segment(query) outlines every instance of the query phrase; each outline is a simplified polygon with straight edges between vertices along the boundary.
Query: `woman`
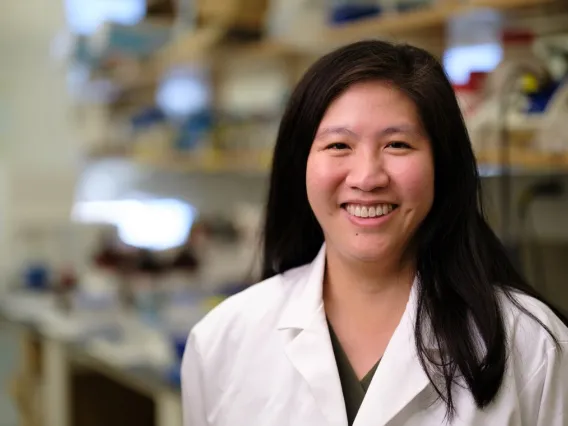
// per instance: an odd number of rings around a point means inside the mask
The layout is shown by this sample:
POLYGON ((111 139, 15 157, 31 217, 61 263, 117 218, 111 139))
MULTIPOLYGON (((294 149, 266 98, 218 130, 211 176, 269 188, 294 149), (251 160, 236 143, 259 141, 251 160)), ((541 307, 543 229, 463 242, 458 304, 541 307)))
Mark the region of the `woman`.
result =
POLYGON ((281 123, 274 156, 264 231, 264 281, 225 301, 196 326, 190 334, 182 367, 185 426, 382 425, 526 425, 559 426, 568 424, 568 330, 560 314, 546 305, 513 268, 503 247, 485 221, 481 205, 480 182, 470 142, 454 93, 439 63, 429 53, 413 47, 366 40, 334 51, 313 65, 295 89, 281 123))

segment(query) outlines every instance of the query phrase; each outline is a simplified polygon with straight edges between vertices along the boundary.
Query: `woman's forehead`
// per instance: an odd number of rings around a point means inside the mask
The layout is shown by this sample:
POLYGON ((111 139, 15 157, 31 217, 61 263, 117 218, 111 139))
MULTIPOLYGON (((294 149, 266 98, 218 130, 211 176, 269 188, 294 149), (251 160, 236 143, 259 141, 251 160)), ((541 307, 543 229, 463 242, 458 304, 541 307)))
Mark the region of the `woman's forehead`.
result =
POLYGON ((361 133, 372 133, 378 136, 386 136, 397 133, 414 134, 424 134, 416 106, 410 98, 391 84, 379 81, 373 81, 364 83, 359 83, 349 88, 330 104, 318 126, 316 138, 332 135, 355 137, 361 136, 361 133))

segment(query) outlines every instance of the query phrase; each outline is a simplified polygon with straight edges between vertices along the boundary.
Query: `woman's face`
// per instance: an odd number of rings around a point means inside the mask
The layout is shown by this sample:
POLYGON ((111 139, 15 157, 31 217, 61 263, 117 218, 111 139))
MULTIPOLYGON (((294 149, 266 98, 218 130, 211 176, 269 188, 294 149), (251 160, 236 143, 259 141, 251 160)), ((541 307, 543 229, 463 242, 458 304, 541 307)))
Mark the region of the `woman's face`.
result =
POLYGON ((306 181, 309 203, 324 233, 327 249, 343 257, 366 262, 399 260, 415 232, 430 210, 434 196, 434 179, 433 158, 429 139, 421 123, 416 107, 412 101, 396 88, 384 82, 374 81, 353 85, 330 105, 320 124, 307 161, 306 181))

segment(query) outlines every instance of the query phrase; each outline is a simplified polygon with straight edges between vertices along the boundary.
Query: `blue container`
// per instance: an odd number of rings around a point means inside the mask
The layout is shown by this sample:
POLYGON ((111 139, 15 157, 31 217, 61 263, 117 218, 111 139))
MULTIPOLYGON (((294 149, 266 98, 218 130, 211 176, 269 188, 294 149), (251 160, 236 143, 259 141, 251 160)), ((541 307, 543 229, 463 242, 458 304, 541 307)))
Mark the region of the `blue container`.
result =
POLYGON ((158 108, 153 106, 141 110, 131 117, 130 120, 133 130, 136 131, 144 130, 153 126, 153 125, 165 123, 166 117, 162 110, 158 108))
POLYGON ((180 363, 183 357, 187 340, 187 336, 182 336, 184 337, 175 337, 173 338, 174 350, 178 360, 180 363))
POLYGON ((380 5, 367 2, 346 1, 348 2, 339 2, 339 4, 332 6, 330 17, 330 24, 340 24, 371 17, 379 15, 381 11, 380 5))
POLYGON ((529 103, 527 113, 531 114, 538 113, 544 113, 550 101, 560 86, 560 83, 555 82, 548 85, 537 92, 527 96, 529 103))
POLYGON ((32 264, 27 267, 24 273, 24 282, 25 286, 29 289, 36 290, 47 290, 49 286, 49 270, 45 265, 37 263, 39 264, 32 264))
POLYGON ((176 148, 180 150, 191 150, 197 148, 207 137, 213 126, 213 118, 210 111, 204 110, 199 113, 193 114, 188 117, 181 126, 177 137, 175 143, 176 148))

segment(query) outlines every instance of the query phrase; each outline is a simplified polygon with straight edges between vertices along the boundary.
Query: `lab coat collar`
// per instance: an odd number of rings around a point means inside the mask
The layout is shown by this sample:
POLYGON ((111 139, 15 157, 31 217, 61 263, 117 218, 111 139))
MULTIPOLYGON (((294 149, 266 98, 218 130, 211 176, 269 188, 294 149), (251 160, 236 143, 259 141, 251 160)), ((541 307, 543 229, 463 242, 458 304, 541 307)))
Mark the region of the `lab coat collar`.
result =
POLYGON ((290 286, 292 293, 280 319, 278 326, 278 330, 289 329, 304 329, 308 327, 314 316, 318 311, 323 308, 323 281, 325 268, 326 250, 325 242, 312 263, 303 267, 306 270, 299 274, 295 271, 283 274, 284 286, 290 286))
MULTIPOLYGON (((308 328, 314 316, 323 306, 323 285, 326 257, 326 247, 325 242, 313 261, 309 264, 303 267, 301 272, 297 271, 292 271, 283 275, 284 286, 291 288, 291 294, 278 323, 278 330, 291 329, 303 329, 308 328)), ((413 283, 405 314, 409 319, 412 330, 416 315, 418 300, 418 290, 419 284, 417 276, 413 283)), ((426 320, 423 325, 423 331, 428 338, 424 338, 425 347, 432 350, 438 349, 432 335, 431 324, 426 320)))
MULTIPOLYGON (((325 264, 325 243, 313 262, 300 271, 291 271, 291 274, 283 276, 286 285, 293 286, 290 297, 278 324, 278 330, 289 331, 286 353, 290 361, 304 378, 329 425, 338 426, 347 426, 347 420, 343 395, 335 358, 329 335, 323 303, 322 293, 325 264)), ((429 381, 418 359, 414 338, 414 326, 417 303, 417 280, 415 280, 404 314, 390 341, 373 378, 353 426, 385 425, 419 394, 428 385, 429 381)))

